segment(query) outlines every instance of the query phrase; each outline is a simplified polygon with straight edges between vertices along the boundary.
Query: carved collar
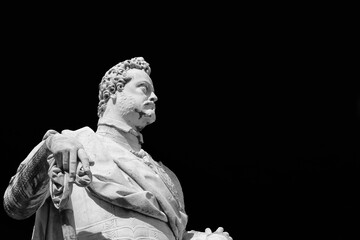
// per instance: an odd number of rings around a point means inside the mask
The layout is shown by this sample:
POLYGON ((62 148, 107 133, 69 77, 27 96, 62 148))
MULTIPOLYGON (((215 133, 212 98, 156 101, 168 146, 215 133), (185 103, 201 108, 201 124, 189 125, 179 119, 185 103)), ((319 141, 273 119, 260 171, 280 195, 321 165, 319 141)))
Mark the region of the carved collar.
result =
POLYGON ((135 130, 131 127, 122 122, 115 119, 103 117, 99 119, 98 124, 98 128, 96 132, 101 135, 108 135, 112 138, 118 140, 115 142, 119 142, 124 143, 128 145, 131 145, 128 138, 127 139, 126 134, 130 134, 134 136, 135 136, 138 141, 139 142, 135 144, 140 144, 140 146, 143 142, 143 137, 141 133, 135 130))

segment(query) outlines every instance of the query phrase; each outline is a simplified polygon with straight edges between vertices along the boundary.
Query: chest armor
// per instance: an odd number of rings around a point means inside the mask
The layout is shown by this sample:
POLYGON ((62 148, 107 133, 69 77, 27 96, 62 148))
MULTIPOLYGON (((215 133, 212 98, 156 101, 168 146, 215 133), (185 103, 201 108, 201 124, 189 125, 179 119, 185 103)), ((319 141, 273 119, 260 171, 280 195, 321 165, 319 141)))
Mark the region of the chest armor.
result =
POLYGON ((175 239, 171 230, 167 223, 145 215, 113 205, 94 196, 88 192, 85 188, 80 188, 74 185, 73 192, 71 198, 74 211, 74 218, 78 240, 88 240, 109 239, 113 240, 118 239, 142 239, 171 240, 175 239))

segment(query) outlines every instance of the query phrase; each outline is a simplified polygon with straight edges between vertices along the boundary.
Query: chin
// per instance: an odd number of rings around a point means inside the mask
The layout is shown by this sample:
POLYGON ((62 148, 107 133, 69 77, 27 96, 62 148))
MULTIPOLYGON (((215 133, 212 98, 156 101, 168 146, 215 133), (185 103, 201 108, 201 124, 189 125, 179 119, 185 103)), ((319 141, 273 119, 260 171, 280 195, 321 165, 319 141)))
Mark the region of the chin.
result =
POLYGON ((154 122, 156 119, 156 115, 154 110, 150 109, 142 111, 141 120, 149 124, 154 122))
POLYGON ((151 114, 153 115, 147 116, 144 117, 144 122, 145 120, 146 125, 148 125, 154 122, 155 122, 156 118, 155 114, 151 114))
POLYGON ((156 121, 156 116, 154 110, 152 110, 148 109, 148 110, 136 110, 134 111, 138 114, 134 123, 136 124, 134 124, 139 131, 148 125, 156 121))
POLYGON ((153 115, 149 116, 144 116, 140 119, 139 120, 137 124, 134 125, 136 125, 136 129, 139 131, 140 131, 147 126, 154 122, 155 122, 156 117, 154 116, 156 115, 153 115))

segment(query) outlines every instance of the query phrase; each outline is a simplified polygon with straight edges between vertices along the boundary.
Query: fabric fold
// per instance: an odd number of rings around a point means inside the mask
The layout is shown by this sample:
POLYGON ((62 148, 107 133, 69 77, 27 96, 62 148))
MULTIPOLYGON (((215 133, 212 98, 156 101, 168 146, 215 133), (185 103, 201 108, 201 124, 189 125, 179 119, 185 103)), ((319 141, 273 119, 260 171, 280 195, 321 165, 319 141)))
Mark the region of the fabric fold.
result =
MULTIPOLYGON (((183 207, 179 205, 178 197, 174 196, 162 179, 156 172, 128 150, 123 148, 117 143, 98 135, 88 127, 85 127, 76 131, 63 131, 62 133, 76 138, 83 145, 84 149, 88 156, 95 164, 91 167, 92 177, 92 181, 85 189, 91 194, 113 205, 135 211, 140 213, 160 220, 167 223, 172 231, 176 239, 181 239, 186 227, 188 217, 185 212, 183 207)), ((55 206, 59 209, 67 209, 68 199, 72 189, 72 185, 68 183, 68 176, 57 169, 56 165, 51 165, 51 196, 55 206)), ((86 177, 79 171, 77 181, 78 183, 83 181, 88 185, 88 179, 79 177, 86 177)), ((170 186, 176 186, 172 182, 170 186)), ((180 188, 176 192, 182 192, 180 188)))
POLYGON ((52 153, 49 157, 49 169, 48 174, 50 178, 50 196, 52 200, 54 207, 59 211, 62 233, 63 239, 65 240, 76 239, 76 228, 74 219, 72 206, 70 198, 72 191, 74 183, 80 187, 85 187, 89 185, 92 181, 92 176, 91 172, 85 172, 81 162, 79 162, 76 172, 76 177, 74 182, 71 182, 69 173, 65 172, 59 168, 56 163, 52 153))
MULTIPOLYGON (((55 160, 51 155, 49 163, 50 165, 49 169, 48 174, 50 178, 50 195, 52 200, 55 207, 61 211, 66 205, 69 200, 72 190, 73 184, 70 180, 70 176, 69 173, 63 171, 56 165, 55 160)), ((92 181, 92 176, 91 172, 87 173, 84 170, 81 162, 79 162, 76 173, 76 178, 74 183, 80 187, 85 187, 89 185, 92 181)))

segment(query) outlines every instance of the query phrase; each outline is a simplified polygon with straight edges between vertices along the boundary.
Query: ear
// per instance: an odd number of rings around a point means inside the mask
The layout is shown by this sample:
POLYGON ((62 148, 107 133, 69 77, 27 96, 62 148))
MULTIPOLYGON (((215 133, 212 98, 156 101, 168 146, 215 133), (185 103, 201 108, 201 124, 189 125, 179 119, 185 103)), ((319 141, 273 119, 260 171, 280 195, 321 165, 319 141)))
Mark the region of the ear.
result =
POLYGON ((117 103, 116 102, 117 96, 117 92, 113 93, 115 94, 111 94, 110 98, 113 104, 117 103))

